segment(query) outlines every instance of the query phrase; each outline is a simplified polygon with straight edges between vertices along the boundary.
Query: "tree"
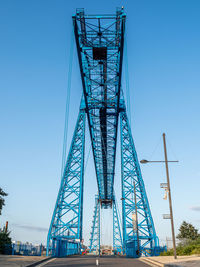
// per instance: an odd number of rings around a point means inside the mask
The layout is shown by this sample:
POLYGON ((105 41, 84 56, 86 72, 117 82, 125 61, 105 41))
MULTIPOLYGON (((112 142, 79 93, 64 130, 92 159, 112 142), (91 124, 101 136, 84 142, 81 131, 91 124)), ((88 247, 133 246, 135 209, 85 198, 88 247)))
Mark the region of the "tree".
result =
POLYGON ((181 240, 187 239, 190 240, 194 240, 198 239, 199 236, 198 231, 192 224, 188 223, 185 221, 184 220, 179 229, 179 234, 177 236, 178 239, 181 240))
POLYGON ((5 204, 5 201, 3 197, 8 195, 6 194, 8 193, 5 193, 2 189, 1 187, 0 190, 0 214, 1 216, 2 209, 5 204))
POLYGON ((11 239, 9 235, 10 235, 10 232, 3 230, 1 230, 0 233, 0 254, 10 254, 12 250, 12 243, 11 239))

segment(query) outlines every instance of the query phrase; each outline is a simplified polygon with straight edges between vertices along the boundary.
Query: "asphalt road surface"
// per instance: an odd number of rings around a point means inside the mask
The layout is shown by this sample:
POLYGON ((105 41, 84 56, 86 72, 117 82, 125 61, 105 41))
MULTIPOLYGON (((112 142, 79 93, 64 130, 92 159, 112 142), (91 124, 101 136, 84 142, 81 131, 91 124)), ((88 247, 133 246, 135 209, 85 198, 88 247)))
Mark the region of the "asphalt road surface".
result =
MULTIPOLYGON (((72 267, 93 267, 97 266, 96 261, 97 257, 93 256, 71 256, 71 257, 56 259, 46 264, 45 267, 65 267, 63 266, 72 267)), ((105 256, 99 258, 99 267, 145 267, 150 266, 136 259, 127 258, 123 257, 116 256, 105 256)))

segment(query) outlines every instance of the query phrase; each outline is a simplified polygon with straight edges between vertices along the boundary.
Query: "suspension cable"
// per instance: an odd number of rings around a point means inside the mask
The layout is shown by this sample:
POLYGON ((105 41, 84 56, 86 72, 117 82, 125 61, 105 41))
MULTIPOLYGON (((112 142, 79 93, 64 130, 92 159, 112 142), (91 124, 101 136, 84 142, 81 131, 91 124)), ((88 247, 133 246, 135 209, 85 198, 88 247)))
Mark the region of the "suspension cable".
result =
POLYGON ((126 38, 127 38, 125 33, 125 44, 124 46, 125 50, 124 48, 125 56, 125 77, 126 91, 126 95, 127 107, 127 111, 130 123, 131 126, 131 119, 130 104, 130 95, 129 80, 129 75, 128 60, 127 42, 126 38))
POLYGON ((69 110, 70 100, 71 86, 72 72, 73 60, 74 44, 73 29, 71 35, 70 53, 69 58, 68 75, 67 93, 66 103, 65 120, 64 131, 63 146, 62 159, 61 176, 62 177, 65 166, 66 160, 67 141, 68 127, 69 110))

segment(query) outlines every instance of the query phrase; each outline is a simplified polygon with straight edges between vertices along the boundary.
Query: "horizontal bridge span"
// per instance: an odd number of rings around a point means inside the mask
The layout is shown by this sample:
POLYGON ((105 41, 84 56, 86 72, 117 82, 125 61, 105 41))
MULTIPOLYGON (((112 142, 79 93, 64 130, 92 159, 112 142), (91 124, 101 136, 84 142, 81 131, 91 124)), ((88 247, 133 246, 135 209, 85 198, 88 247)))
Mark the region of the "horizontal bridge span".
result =
POLYGON ((99 195, 103 207, 112 206, 113 192, 114 177, 118 123, 120 98, 122 65, 124 41, 125 17, 123 10, 117 10, 116 15, 108 16, 86 16, 83 10, 78 10, 76 14, 73 18, 74 28, 80 69, 87 116, 88 120, 93 152, 97 180, 99 195))

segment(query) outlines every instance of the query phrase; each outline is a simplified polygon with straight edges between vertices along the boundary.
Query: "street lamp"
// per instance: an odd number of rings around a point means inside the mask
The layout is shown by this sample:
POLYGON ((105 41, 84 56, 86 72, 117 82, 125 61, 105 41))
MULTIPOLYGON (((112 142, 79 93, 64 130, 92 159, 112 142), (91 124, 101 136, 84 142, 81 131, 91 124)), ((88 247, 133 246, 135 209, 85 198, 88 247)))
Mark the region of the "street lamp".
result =
POLYGON ((168 161, 167 156, 167 150, 166 146, 165 133, 163 133, 163 141, 164 149, 165 161, 149 161, 145 159, 144 159, 139 162, 143 164, 148 163, 156 163, 165 162, 166 172, 167 182, 167 186, 166 188, 168 192, 169 203, 170 215, 171 222, 172 236, 174 252, 174 258, 177 259, 176 250, 175 234, 174 227, 173 215, 172 204, 171 196, 170 181, 169 177, 168 162, 179 162, 177 161, 168 161))
MULTIPOLYGON (((165 161, 149 161, 145 159, 144 159, 139 162, 143 164, 148 163, 160 163, 167 162, 165 161)), ((166 161, 168 162, 180 162, 176 160, 176 161, 166 161)))

